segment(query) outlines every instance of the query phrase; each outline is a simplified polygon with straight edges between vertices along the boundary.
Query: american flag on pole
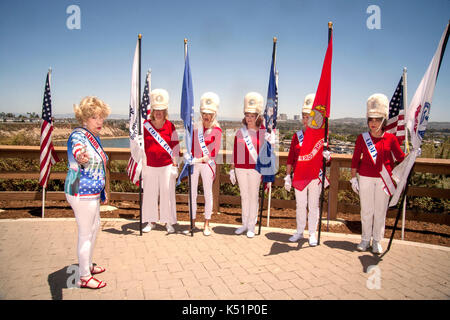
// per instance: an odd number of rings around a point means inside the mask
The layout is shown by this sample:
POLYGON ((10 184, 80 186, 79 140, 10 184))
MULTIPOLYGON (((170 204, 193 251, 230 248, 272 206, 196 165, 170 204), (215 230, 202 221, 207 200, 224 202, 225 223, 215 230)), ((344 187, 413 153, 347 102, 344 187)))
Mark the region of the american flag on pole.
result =
POLYGON ((403 101, 403 93, 404 89, 403 80, 403 76, 402 76, 394 93, 390 102, 389 109, 389 114, 387 123, 386 128, 386 132, 392 133, 396 136, 399 143, 401 145, 405 139, 405 113, 403 101))
POLYGON ((40 148, 40 173, 39 182, 40 186, 46 188, 48 181, 51 168, 52 165, 60 161, 54 149, 52 142, 52 137, 51 137, 53 129, 52 118, 51 98, 50 87, 50 80, 51 70, 47 73, 42 109, 42 121, 41 125, 40 148))
POLYGON ((150 94, 149 94, 151 90, 151 71, 149 70, 147 74, 144 90, 141 105, 141 114, 142 122, 147 119, 151 112, 151 109, 149 108, 150 102, 150 94))

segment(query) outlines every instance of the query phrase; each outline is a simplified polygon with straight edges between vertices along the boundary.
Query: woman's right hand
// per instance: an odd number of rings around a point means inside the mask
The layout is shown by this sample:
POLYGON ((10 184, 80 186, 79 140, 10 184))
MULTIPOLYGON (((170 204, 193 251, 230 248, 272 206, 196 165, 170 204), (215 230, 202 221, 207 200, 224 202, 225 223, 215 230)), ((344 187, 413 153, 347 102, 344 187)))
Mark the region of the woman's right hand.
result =
POLYGON ((76 159, 76 160, 79 164, 83 165, 89 162, 89 156, 86 150, 86 148, 84 148, 77 154, 76 159))

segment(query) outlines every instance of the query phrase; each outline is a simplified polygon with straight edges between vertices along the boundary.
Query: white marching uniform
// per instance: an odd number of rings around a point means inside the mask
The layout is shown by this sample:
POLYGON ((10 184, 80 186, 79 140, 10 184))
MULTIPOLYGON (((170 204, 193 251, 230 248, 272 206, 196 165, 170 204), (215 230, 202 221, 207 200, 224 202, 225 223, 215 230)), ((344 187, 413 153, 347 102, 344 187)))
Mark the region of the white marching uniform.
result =
POLYGON ((193 166, 193 173, 191 176, 191 187, 193 191, 192 198, 192 218, 196 220, 197 202, 197 197, 198 183, 199 177, 201 174, 204 194, 204 203, 205 201, 204 210, 204 215, 205 219, 209 220, 211 219, 213 203, 213 193, 212 195, 213 180, 214 176, 212 171, 208 164, 209 163, 195 163, 193 166))
POLYGON ((176 178, 171 175, 173 164, 161 167, 155 167, 144 165, 142 172, 142 181, 145 197, 143 198, 142 213, 142 222, 156 222, 167 223, 172 225, 177 223, 175 186, 176 182, 176 178), (158 195, 159 197, 159 211, 158 208, 158 195))
POLYGON ((254 169, 250 169, 236 168, 235 170, 237 179, 239 186, 241 196, 242 216, 242 225, 248 230, 254 232, 254 231, 258 216, 259 200, 259 189, 261 181, 261 174, 254 169))
POLYGON ((319 179, 314 179, 301 191, 295 189, 296 207, 296 212, 297 234, 303 234, 306 224, 307 216, 308 214, 308 231, 310 235, 315 233, 317 229, 319 217, 319 202, 321 190, 321 184, 319 179))

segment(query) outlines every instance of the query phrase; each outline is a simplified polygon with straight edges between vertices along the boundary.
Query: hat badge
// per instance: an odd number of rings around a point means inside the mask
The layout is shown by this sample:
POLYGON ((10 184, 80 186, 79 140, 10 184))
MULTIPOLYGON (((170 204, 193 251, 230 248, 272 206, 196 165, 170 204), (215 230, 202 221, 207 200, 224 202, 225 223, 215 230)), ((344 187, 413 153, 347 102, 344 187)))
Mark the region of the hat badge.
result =
POLYGON ((211 99, 207 99, 206 102, 207 106, 208 105, 212 104, 212 100, 211 99))
POLYGON ((255 105, 255 101, 256 100, 252 99, 250 101, 249 99, 249 104, 250 106, 255 105))
POLYGON ((162 102, 163 100, 163 99, 162 95, 158 95, 156 98, 157 103, 158 102, 162 102))

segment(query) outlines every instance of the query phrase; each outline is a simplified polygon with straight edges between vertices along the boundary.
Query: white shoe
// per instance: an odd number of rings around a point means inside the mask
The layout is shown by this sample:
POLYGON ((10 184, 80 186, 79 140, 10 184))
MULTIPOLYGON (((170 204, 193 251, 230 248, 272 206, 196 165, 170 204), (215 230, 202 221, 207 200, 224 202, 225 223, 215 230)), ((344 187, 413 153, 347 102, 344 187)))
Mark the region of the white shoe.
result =
POLYGON ((379 241, 377 241, 373 240, 372 247, 372 252, 375 254, 381 254, 383 253, 383 249, 379 241))
POLYGON ((211 235, 211 231, 210 231, 209 227, 205 227, 207 228, 204 228, 203 232, 204 236, 208 236, 211 235))
POLYGON ((142 232, 147 233, 154 229, 157 226, 154 224, 149 222, 142 230, 142 232))
POLYGON ((317 244, 318 242, 316 237, 314 232, 313 234, 309 235, 309 245, 312 246, 317 246, 317 244))
POLYGON ((174 233, 175 231, 175 230, 172 225, 171 225, 167 223, 166 226, 167 232, 170 233, 174 233))
POLYGON ((366 251, 370 245, 370 241, 367 241, 363 240, 359 243, 361 244, 358 244, 357 249, 359 251, 366 251))
POLYGON ((247 227, 243 226, 240 227, 235 230, 235 234, 239 235, 246 231, 247 229, 247 227))
POLYGON ((289 238, 289 241, 292 242, 297 242, 299 240, 304 238, 303 235, 303 233, 297 233, 297 232, 289 238))
POLYGON ((256 234, 252 231, 247 231, 247 237, 249 238, 253 238, 255 235, 256 234))

